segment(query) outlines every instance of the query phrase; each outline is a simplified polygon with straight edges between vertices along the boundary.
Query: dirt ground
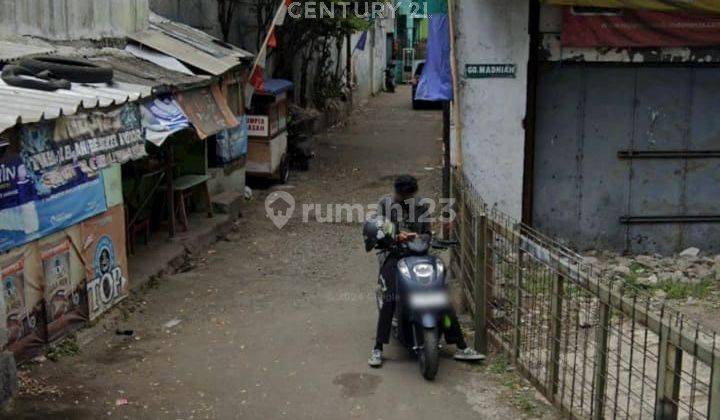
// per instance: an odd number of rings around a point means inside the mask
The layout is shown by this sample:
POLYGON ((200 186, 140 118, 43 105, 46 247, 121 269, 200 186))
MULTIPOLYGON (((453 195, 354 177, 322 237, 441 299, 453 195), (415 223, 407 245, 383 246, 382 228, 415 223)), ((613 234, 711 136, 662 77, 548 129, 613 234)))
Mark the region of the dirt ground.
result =
MULTIPOLYGON (((280 231, 265 215, 264 198, 277 188, 256 192, 232 234, 189 262, 184 272, 164 278, 143 294, 130 298, 120 307, 121 329, 133 335, 120 335, 110 330, 78 351, 71 345, 60 345, 57 360, 21 366, 24 388, 7 416, 16 419, 96 419, 102 417, 140 419, 270 418, 317 419, 353 418, 376 419, 555 418, 551 410, 525 381, 519 379, 496 355, 480 366, 452 361, 451 348, 444 348, 439 374, 434 383, 423 380, 415 362, 395 342, 385 348, 386 364, 376 371, 367 366, 377 317, 373 297, 377 266, 375 255, 364 253, 359 224, 304 222, 298 214, 280 231)), ((436 111, 411 111, 409 90, 402 86, 395 95, 383 94, 357 110, 348 124, 316 138, 316 157, 309 172, 294 172, 285 191, 292 194, 300 207, 303 203, 373 203, 390 190, 394 176, 408 172, 419 177, 423 195, 438 196, 441 176, 441 114, 436 111)))

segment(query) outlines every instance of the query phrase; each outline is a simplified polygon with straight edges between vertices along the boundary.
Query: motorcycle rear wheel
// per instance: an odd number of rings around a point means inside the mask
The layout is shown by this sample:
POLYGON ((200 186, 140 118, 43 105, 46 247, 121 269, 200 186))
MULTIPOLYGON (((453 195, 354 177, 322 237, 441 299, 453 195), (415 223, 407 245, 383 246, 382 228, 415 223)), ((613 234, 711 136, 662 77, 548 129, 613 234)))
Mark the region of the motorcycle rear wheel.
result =
POLYGON ((437 328, 430 328, 428 329, 423 329, 423 346, 418 355, 420 371, 425 380, 433 381, 438 371, 439 363, 439 332, 437 328))

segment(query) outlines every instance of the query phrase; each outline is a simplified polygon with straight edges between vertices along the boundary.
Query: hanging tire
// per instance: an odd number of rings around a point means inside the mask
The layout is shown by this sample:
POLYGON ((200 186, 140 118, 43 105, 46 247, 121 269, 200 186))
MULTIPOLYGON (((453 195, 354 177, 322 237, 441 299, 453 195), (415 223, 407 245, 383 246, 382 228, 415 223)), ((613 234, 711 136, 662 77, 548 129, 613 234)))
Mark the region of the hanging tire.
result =
POLYGON ((88 60, 76 58, 48 55, 50 56, 40 56, 32 58, 27 58, 20 61, 20 65, 35 73, 40 73, 44 71, 51 73, 53 77, 79 83, 112 83, 113 75, 112 67, 102 66, 88 60))
POLYGON ((423 342, 423 347, 418 354, 419 365, 422 376, 427 380, 433 381, 438 371, 439 363, 439 333, 438 328, 428 328, 422 330, 423 342))

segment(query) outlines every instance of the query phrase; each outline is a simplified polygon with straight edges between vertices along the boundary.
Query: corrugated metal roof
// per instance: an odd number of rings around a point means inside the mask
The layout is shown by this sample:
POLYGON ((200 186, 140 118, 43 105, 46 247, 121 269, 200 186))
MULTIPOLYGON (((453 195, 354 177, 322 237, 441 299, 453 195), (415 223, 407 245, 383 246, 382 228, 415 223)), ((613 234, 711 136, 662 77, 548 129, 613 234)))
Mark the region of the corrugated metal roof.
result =
POLYGON ((46 45, 36 45, 20 40, 16 42, 8 40, 0 40, 0 63, 3 63, 16 60, 28 55, 39 54, 47 54, 55 52, 55 48, 48 44, 46 45))
POLYGON ((151 29, 136 34, 130 35, 129 38, 141 44, 169 55, 183 62, 213 75, 220 75, 241 64, 241 60, 253 58, 253 54, 219 40, 203 32, 189 26, 170 21, 153 14, 151 18, 151 29))
POLYGON ((116 82, 111 85, 103 84, 83 84, 73 83, 70 90, 59 90, 51 92, 22 88, 8 85, 0 80, 0 112, 0 133, 18 123, 31 123, 40 121, 44 119, 53 119, 63 115, 73 115, 83 109, 89 109, 119 105, 152 95, 152 87, 120 82, 116 82))
POLYGON ((209 84, 212 79, 210 76, 192 76, 167 69, 145 60, 137 58, 129 54, 113 54, 111 55, 102 55, 90 58, 91 61, 98 62, 111 66, 114 70, 114 80, 127 83, 148 86, 152 88, 154 93, 163 93, 174 88, 182 90, 209 84))

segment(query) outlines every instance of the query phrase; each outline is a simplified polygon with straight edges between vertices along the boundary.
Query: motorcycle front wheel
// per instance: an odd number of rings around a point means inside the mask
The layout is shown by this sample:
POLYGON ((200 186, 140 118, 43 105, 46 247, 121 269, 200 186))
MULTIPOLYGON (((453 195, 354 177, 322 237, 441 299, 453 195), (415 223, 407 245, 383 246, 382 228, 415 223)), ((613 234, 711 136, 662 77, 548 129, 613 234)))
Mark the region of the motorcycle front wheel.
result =
POLYGON ((437 328, 430 328, 426 329, 423 329, 423 346, 418 355, 420 371, 423 377, 427 380, 433 380, 437 374, 439 363, 439 332, 437 328))

